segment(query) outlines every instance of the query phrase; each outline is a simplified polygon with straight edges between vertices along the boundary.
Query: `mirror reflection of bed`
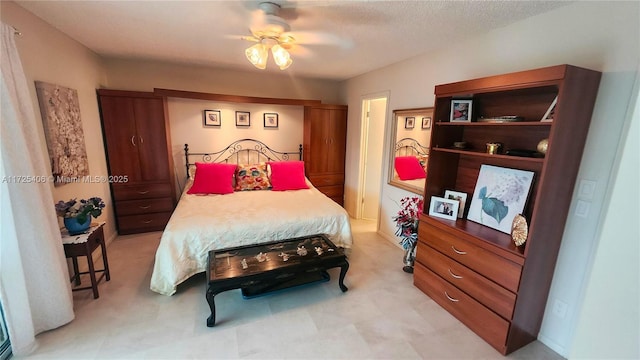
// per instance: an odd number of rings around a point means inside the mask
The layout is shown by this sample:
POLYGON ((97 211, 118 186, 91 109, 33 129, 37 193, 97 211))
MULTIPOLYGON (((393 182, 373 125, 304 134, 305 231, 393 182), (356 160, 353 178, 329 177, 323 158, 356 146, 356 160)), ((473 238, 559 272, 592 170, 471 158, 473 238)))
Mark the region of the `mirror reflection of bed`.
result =
POLYGON ((433 108, 421 108, 417 109, 394 110, 394 119, 391 149, 390 164, 389 184, 415 193, 422 196, 427 175, 426 171, 429 153, 429 147, 431 130, 431 126, 433 119, 433 108))

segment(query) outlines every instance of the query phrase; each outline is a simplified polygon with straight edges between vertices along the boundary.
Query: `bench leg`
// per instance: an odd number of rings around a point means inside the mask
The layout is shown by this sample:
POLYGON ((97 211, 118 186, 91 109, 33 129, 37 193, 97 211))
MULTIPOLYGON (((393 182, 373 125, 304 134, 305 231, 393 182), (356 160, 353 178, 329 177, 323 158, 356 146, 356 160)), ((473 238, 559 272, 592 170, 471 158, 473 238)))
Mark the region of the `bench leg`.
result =
POLYGON ((215 295, 216 295, 211 287, 208 287, 206 293, 206 299, 209 305, 211 313, 207 320, 207 327, 214 327, 216 318, 215 305, 214 299, 215 295))
POLYGON ((340 266, 341 268, 339 280, 339 286, 342 291, 343 292, 345 292, 349 289, 344 285, 344 279, 349 267, 349 265, 347 261, 344 261, 340 266))

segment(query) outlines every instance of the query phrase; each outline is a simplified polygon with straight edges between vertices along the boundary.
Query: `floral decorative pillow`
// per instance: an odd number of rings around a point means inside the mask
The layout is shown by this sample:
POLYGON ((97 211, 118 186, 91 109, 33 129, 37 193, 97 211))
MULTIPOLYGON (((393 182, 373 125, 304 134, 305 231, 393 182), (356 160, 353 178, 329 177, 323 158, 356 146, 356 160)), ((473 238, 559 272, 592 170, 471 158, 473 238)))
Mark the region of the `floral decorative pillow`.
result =
POLYGON ((236 172, 236 180, 235 191, 258 190, 266 190, 271 188, 271 184, 267 172, 267 163, 255 164, 244 165, 238 164, 236 172))

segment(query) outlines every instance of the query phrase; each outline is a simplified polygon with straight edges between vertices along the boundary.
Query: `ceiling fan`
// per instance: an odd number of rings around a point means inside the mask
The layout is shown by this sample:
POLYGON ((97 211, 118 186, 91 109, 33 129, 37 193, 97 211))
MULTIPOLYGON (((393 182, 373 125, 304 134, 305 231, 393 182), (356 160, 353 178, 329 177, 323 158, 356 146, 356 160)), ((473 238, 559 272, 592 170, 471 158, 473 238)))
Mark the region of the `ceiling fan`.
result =
POLYGON ((271 50, 274 60, 281 70, 288 68, 293 62, 288 51, 295 42, 295 38, 291 35, 287 34, 290 30, 290 26, 283 18, 279 16, 281 7, 280 5, 272 2, 262 2, 258 4, 259 10, 253 13, 252 23, 250 28, 251 36, 243 36, 242 39, 258 43, 246 49, 245 54, 248 60, 256 67, 265 70, 268 56, 268 50, 271 50))

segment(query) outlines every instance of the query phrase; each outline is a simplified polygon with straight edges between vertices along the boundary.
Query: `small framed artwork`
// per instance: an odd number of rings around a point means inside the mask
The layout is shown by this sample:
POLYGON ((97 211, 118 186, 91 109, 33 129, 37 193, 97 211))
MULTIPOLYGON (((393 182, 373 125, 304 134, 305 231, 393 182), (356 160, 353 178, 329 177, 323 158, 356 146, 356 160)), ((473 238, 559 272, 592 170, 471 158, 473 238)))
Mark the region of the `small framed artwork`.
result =
POLYGON ((541 120, 541 122, 552 122, 553 120, 555 109, 557 102, 558 98, 556 96, 547 110, 543 116, 541 120))
POLYGON ((472 114, 472 100, 459 100, 453 99, 451 103, 450 122, 471 122, 472 114))
POLYGON ((431 117, 422 117, 422 129, 430 129, 431 127, 431 117))
POLYGON ((467 219, 495 229, 510 235, 513 220, 516 215, 523 213, 533 181, 534 172, 523 170, 499 167, 485 164, 481 164, 479 173, 468 213, 467 219))
POLYGON ((217 127, 221 126, 221 112, 218 110, 204 110, 204 126, 208 126, 217 127))
POLYGON ((415 117, 406 117, 405 120, 405 129, 413 129, 415 125, 415 117))
POLYGON ((456 200, 443 198, 441 197, 432 196, 431 199, 429 211, 429 215, 446 219, 451 220, 456 220, 458 212, 459 206, 459 202, 456 200))
POLYGON ((264 127, 267 128, 278 128, 278 114, 276 113, 264 113, 264 127))
POLYGON ((445 194, 444 196, 446 199, 455 200, 459 202, 459 206, 457 216, 458 218, 462 218, 465 209, 467 197, 467 194, 463 192, 459 192, 451 190, 445 190, 445 194))
POLYGON ((249 127, 250 125, 250 112, 238 111, 236 111, 236 126, 249 127))

